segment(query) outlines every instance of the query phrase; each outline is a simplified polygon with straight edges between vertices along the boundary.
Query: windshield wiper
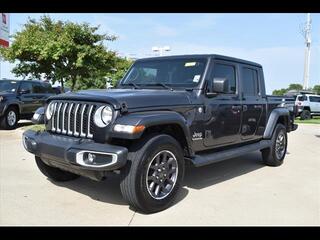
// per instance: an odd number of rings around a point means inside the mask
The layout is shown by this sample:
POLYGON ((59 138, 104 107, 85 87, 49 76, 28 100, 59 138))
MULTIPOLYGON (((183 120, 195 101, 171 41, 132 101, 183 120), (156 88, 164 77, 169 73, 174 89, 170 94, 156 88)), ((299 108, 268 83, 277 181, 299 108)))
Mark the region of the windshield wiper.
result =
POLYGON ((132 86, 136 89, 140 88, 137 84, 131 82, 127 83, 121 84, 121 85, 126 86, 132 86))
POLYGON ((161 86, 172 91, 173 91, 173 88, 163 83, 154 83, 152 84, 145 84, 143 85, 150 86, 161 86))

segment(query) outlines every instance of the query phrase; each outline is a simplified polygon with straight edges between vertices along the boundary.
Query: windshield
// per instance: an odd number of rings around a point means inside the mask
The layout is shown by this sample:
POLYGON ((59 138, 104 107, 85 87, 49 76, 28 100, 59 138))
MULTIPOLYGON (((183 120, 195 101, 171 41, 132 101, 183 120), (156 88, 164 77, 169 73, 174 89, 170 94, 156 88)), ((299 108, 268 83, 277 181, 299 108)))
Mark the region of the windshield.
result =
POLYGON ((17 88, 18 84, 18 82, 16 81, 10 81, 4 80, 0 80, 0 92, 4 91, 9 92, 15 92, 17 88))
POLYGON ((207 61, 206 58, 185 58, 181 59, 163 59, 146 61, 140 62, 136 62, 129 71, 121 83, 121 85, 146 86, 160 86, 183 87, 193 87, 197 86, 203 75, 207 61))

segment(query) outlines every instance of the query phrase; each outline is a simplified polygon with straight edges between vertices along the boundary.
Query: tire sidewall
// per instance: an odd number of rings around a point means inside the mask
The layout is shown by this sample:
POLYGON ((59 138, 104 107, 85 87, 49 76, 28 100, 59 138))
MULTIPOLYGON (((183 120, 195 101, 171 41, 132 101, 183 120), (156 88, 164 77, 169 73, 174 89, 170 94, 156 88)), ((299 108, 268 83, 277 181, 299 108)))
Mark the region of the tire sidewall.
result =
POLYGON ((302 121, 303 120, 307 120, 311 118, 311 114, 309 110, 303 110, 303 112, 302 112, 300 117, 302 121))
POLYGON ((15 129, 17 125, 18 119, 19 118, 17 110, 15 108, 9 107, 6 111, 5 115, 4 115, 2 120, 3 122, 4 128, 10 130, 15 129), (16 119, 15 123, 13 125, 9 125, 8 119, 8 115, 12 110, 15 113, 16 119))
POLYGON ((287 148, 288 142, 287 134, 285 126, 281 124, 278 124, 275 130, 275 133, 272 140, 272 154, 274 159, 281 164, 282 164, 287 152, 287 148), (283 155, 280 159, 277 157, 276 150, 276 142, 278 135, 282 132, 285 138, 285 150, 283 155))
POLYGON ((160 135, 150 140, 147 144, 147 146, 141 154, 141 160, 138 166, 136 186, 137 192, 137 196, 141 204, 144 208, 148 208, 150 212, 154 212, 159 211, 166 208, 172 202, 176 196, 182 184, 183 179, 184 175, 184 159, 182 151, 180 145, 171 137, 167 135, 160 135), (178 174, 176 182, 174 187, 167 197, 158 200, 151 197, 147 189, 146 178, 148 167, 150 163, 153 159, 156 154, 164 150, 170 151, 176 158, 178 165, 178 174))

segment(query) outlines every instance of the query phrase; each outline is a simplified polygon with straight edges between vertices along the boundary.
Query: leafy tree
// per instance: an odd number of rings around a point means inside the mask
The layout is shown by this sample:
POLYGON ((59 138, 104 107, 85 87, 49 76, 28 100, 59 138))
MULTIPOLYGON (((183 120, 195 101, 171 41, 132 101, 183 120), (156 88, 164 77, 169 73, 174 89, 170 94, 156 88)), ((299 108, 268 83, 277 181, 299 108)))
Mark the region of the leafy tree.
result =
POLYGON ((116 66, 114 70, 113 68, 113 71, 108 72, 106 75, 107 78, 111 79, 112 85, 115 86, 117 85, 118 81, 122 79, 127 71, 133 63, 133 61, 129 59, 125 58, 118 58, 116 62, 116 66))
POLYGON ((77 84, 75 88, 77 90, 85 89, 100 88, 106 88, 106 82, 108 81, 112 86, 116 86, 117 82, 123 77, 128 69, 132 64, 132 61, 128 59, 124 58, 117 57, 115 61, 115 67, 106 73, 103 71, 95 76, 87 78, 83 78, 81 81, 77 81, 77 84))
POLYGON ((5 60, 12 62, 19 61, 12 71, 17 76, 21 76, 25 78, 38 78, 42 77, 53 82, 60 81, 63 89, 64 82, 68 82, 73 90, 79 80, 86 79, 93 79, 105 74, 115 67, 117 59, 115 52, 107 50, 105 46, 103 45, 104 41, 113 41, 117 37, 110 35, 96 33, 99 27, 91 27, 88 23, 78 24, 70 22, 56 21, 47 16, 42 16, 39 21, 29 19, 27 23, 23 26, 22 30, 13 35, 13 41, 10 47, 0 49, 0 53, 5 60))
POLYGON ((314 85, 313 90, 315 92, 320 95, 320 85, 314 85))
POLYGON ((287 90, 298 90, 298 91, 303 89, 303 86, 300 84, 290 84, 287 90))
POLYGON ((287 89, 281 88, 283 89, 275 90, 271 93, 274 95, 276 95, 281 96, 285 94, 287 91, 287 89))

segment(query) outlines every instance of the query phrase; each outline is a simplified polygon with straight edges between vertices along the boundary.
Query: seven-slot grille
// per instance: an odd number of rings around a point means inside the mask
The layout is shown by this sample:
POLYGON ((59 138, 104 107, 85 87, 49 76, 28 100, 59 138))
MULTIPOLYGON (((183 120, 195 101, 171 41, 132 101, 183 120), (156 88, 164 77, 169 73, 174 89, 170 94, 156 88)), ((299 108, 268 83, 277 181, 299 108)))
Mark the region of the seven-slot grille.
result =
POLYGON ((50 130, 56 133, 61 134, 78 137, 89 138, 93 138, 93 115, 97 105, 90 103, 77 102, 63 101, 53 101, 53 113, 50 123, 49 121, 50 130))

